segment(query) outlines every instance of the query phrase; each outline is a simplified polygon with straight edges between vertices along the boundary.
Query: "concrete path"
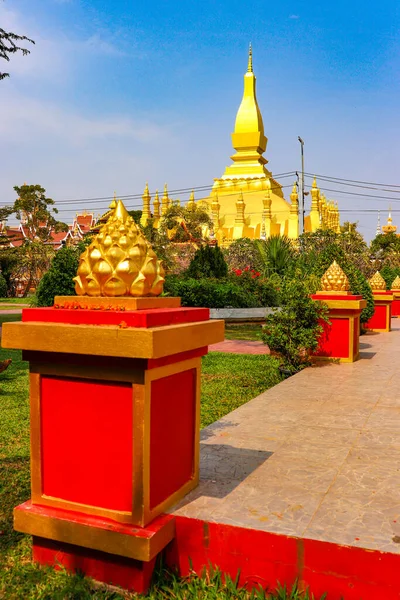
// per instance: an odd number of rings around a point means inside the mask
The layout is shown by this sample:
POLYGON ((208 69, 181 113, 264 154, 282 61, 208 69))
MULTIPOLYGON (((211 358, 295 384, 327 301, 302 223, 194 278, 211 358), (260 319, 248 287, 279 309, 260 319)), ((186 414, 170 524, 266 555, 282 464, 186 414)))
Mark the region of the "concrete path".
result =
POLYGON ((398 375, 400 367, 400 331, 397 320, 391 333, 369 334, 361 338, 361 360, 353 364, 331 364, 307 369, 277 385, 210 426, 201 431, 201 484, 176 507, 174 514, 250 528, 368 548, 400 553, 400 384, 398 375))
POLYGON ((269 348, 261 341, 237 340, 223 340, 225 341, 215 344, 209 346, 209 351, 212 352, 237 353, 238 354, 270 354, 269 348))

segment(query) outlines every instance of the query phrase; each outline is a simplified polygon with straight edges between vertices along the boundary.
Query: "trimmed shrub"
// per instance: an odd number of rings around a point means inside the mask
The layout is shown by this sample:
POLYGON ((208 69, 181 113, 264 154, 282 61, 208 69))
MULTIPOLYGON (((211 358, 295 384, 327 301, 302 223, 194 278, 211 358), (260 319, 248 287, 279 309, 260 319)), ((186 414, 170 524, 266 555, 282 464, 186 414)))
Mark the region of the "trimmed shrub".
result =
POLYGON ((290 279, 283 282, 281 293, 282 307, 271 315, 267 315, 262 337, 263 341, 269 346, 270 350, 278 354, 281 358, 285 369, 292 374, 309 365, 311 356, 318 346, 319 338, 323 331, 322 321, 328 322, 328 309, 323 303, 314 301, 309 297, 309 289, 304 281, 297 279, 290 279))
POLYGON ((190 278, 216 278, 218 279, 226 277, 228 273, 228 267, 221 250, 218 246, 212 246, 206 245, 197 250, 192 260, 186 273, 186 276, 190 278))
POLYGON ((49 271, 45 273, 39 284, 36 295, 36 306, 52 306, 54 302, 54 297, 58 295, 72 296, 75 295, 75 286, 73 280, 77 272, 79 262, 79 258, 85 247, 81 243, 74 247, 65 247, 58 250, 51 264, 49 271))
POLYGON ((380 269, 380 273, 384 279, 389 290, 391 289, 391 286, 395 278, 400 275, 400 268, 398 267, 392 267, 388 265, 385 265, 380 269))
POLYGON ((165 279, 164 293, 171 296, 177 296, 181 297, 182 306, 202 307, 213 308, 223 308, 227 307, 238 308, 248 308, 260 306, 256 296, 240 286, 229 281, 224 281, 208 279, 179 278, 174 276, 170 276, 165 279))

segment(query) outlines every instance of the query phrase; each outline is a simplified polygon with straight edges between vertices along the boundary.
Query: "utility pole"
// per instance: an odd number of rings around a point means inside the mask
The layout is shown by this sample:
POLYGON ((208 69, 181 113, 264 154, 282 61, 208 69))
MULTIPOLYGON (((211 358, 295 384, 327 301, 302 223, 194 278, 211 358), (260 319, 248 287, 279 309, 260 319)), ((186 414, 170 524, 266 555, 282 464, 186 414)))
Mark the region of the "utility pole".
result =
POLYGON ((301 193, 300 214, 301 216, 300 221, 301 233, 305 232, 305 201, 304 178, 304 142, 302 138, 298 135, 298 140, 301 146, 301 193))

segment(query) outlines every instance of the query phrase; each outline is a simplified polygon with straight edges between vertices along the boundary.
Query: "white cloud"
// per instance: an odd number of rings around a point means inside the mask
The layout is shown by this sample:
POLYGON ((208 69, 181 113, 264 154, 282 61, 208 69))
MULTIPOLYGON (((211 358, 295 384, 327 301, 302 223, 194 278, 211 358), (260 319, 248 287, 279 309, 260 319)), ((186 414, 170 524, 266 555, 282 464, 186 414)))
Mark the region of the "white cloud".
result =
POLYGON ((289 17, 289 19, 293 19, 296 20, 300 18, 300 16, 295 14, 291 14, 289 17))
POLYGON ((74 112, 51 103, 33 99, 22 95, 10 87, 8 95, 0 95, 0 113, 3 117, 0 121, 0 134, 4 139, 17 138, 21 137, 25 140, 49 137, 76 145, 85 143, 88 139, 104 139, 113 137, 153 143, 164 137, 171 137, 172 133, 168 127, 159 125, 147 117, 141 117, 135 120, 128 116, 120 115, 111 115, 104 117, 94 117, 74 112))

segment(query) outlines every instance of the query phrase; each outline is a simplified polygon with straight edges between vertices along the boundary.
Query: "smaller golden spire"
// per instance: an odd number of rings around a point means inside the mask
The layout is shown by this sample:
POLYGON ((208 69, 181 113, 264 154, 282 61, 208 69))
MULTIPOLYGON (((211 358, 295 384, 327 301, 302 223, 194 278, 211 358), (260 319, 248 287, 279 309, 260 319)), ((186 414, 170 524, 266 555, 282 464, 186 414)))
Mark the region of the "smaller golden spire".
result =
POLYGON ((154 218, 158 219, 160 216, 160 203, 158 190, 156 190, 154 199, 153 204, 153 210, 154 218))
POLYGON ((242 191, 241 191, 237 201, 236 206, 237 212, 235 220, 235 224, 244 224, 245 220, 244 214, 245 208, 245 204, 243 199, 243 195, 242 191))
POLYGON ((293 186, 292 192, 290 195, 291 202, 290 213, 295 214, 297 214, 299 205, 298 202, 298 197, 297 186, 296 181, 293 186))
POLYGON ((142 197, 143 202, 142 213, 140 220, 141 225, 144 227, 146 226, 148 222, 151 217, 151 213, 150 206, 151 198, 149 190, 148 183, 146 182, 145 188, 142 197))
POLYGON ((195 197, 194 190, 192 190, 189 200, 187 204, 187 208, 191 210, 195 210, 196 208, 195 197))
POLYGON ((347 294, 350 287, 348 278, 342 269, 335 260, 331 265, 324 274, 321 279, 321 283, 322 293, 347 294))
POLYGON ((392 283, 391 288, 393 290, 400 290, 400 277, 398 276, 396 276, 396 277, 392 283))
POLYGON ((382 291, 382 290, 386 291, 386 283, 379 271, 378 271, 369 279, 369 283, 373 291, 382 291))
POLYGON ((213 220, 215 232, 218 232, 220 224, 219 223, 219 219, 220 207, 218 195, 217 191, 215 191, 213 197, 211 205, 212 218, 213 220))
POLYGON ((116 191, 114 191, 114 195, 113 199, 110 204, 109 207, 111 209, 115 209, 117 205, 117 200, 116 191))
POLYGON ((250 42, 249 47, 248 65, 247 72, 252 73, 253 73, 252 53, 252 46, 250 42))
POLYGON ((167 184, 165 184, 164 187, 164 191, 161 203, 162 208, 161 211, 162 215, 165 215, 170 205, 170 200, 169 198, 167 184))

